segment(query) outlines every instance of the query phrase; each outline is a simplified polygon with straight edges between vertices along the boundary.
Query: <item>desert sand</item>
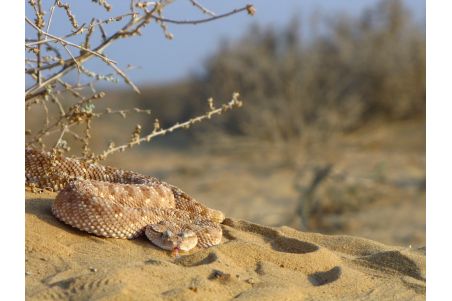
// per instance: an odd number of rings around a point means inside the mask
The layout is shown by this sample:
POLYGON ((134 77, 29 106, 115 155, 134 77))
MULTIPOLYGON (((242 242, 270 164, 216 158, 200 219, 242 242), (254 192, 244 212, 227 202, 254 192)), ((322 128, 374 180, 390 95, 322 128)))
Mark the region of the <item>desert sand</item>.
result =
POLYGON ((388 245, 358 237, 343 235, 327 235, 303 232, 287 227, 269 227, 227 217, 223 224, 224 237, 221 245, 207 249, 195 249, 176 258, 167 252, 154 246, 144 237, 133 240, 110 239, 93 236, 65 225, 54 218, 49 209, 56 193, 37 194, 27 191, 25 200, 26 216, 26 299, 32 300, 271 300, 425 300, 425 248, 416 249, 388 245))

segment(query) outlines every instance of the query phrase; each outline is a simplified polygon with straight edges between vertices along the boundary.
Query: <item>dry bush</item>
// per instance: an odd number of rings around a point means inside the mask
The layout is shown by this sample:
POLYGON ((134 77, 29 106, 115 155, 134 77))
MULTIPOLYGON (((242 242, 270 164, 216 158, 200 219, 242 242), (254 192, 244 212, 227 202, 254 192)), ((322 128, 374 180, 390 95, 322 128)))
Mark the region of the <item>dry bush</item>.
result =
POLYGON ((130 107, 126 109, 116 110, 103 106, 103 110, 99 110, 99 103, 106 95, 105 91, 100 91, 95 87, 99 81, 117 82, 121 79, 131 87, 135 92, 140 93, 139 88, 130 80, 125 71, 121 69, 116 61, 108 56, 104 51, 109 46, 119 40, 141 35, 144 28, 150 25, 160 26, 166 38, 173 39, 168 24, 197 24, 209 22, 245 11, 252 16, 255 12, 254 6, 250 5, 217 15, 194 0, 187 0, 207 17, 197 20, 175 20, 164 17, 164 10, 174 1, 166 0, 141 2, 134 0, 117 4, 124 10, 120 15, 111 13, 112 6, 105 0, 93 0, 91 5, 99 5, 105 10, 106 18, 101 20, 99 16, 93 15, 91 21, 80 24, 78 18, 72 11, 77 2, 64 2, 57 0, 43 4, 41 0, 28 0, 29 9, 25 18, 27 29, 25 44, 26 55, 25 62, 25 73, 27 77, 25 92, 25 102, 27 127, 26 134, 26 146, 50 148, 61 153, 77 147, 75 142, 79 142, 82 158, 91 161, 99 161, 116 152, 125 150, 141 143, 182 128, 188 128, 194 124, 242 105, 238 93, 233 93, 232 100, 217 108, 210 97, 207 105, 207 112, 189 116, 182 122, 162 127, 157 117, 152 117, 152 129, 145 134, 140 124, 136 125, 127 142, 118 146, 111 142, 107 148, 97 153, 90 148, 93 129, 93 120, 115 114, 126 117, 133 113, 151 114, 151 110, 130 107), (95 70, 90 70, 86 63, 91 60, 98 60, 110 67, 112 72, 108 74, 101 74, 95 70), (66 24, 60 24, 56 27, 54 19, 55 14, 66 15, 66 24), (36 120, 38 116, 43 116, 41 123, 36 120), (65 35, 52 32, 61 32, 66 30, 65 35))
POLYGON ((239 41, 227 44, 207 62, 205 74, 198 80, 204 83, 204 94, 220 98, 225 96, 232 87, 238 88, 247 100, 247 106, 240 112, 220 121, 220 128, 225 128, 229 134, 239 135, 280 144, 303 138, 313 133, 316 139, 334 132, 343 132, 353 130, 374 119, 394 120, 423 116, 425 112, 425 32, 413 20, 401 1, 382 1, 375 7, 366 11, 359 17, 340 16, 319 18, 315 27, 319 29, 310 37, 303 40, 298 32, 299 24, 295 18, 285 29, 279 31, 272 28, 265 29, 255 26, 239 41))
POLYGON ((391 196, 404 195, 404 191, 391 183, 380 184, 375 178, 365 182, 348 182, 353 176, 346 176, 342 179, 334 176, 340 169, 334 148, 344 148, 334 138, 342 136, 335 134, 348 133, 375 121, 389 122, 405 119, 423 119, 425 114, 425 32, 411 17, 401 1, 382 1, 358 17, 345 16, 320 17, 311 28, 315 29, 307 39, 299 34, 300 23, 296 18, 282 30, 255 26, 239 41, 225 43, 221 49, 207 61, 205 74, 199 77, 204 94, 222 98, 233 87, 237 87, 248 102, 241 111, 206 125, 209 133, 216 133, 209 128, 216 125, 218 131, 224 133, 225 141, 235 149, 242 142, 248 145, 245 149, 259 157, 259 164, 269 164, 262 157, 273 156, 278 157, 284 165, 295 171, 294 186, 299 193, 298 206, 294 213, 295 217, 289 224, 304 229, 328 231, 341 228, 336 222, 330 223, 327 218, 358 210, 375 201, 391 196), (299 185, 298 173, 302 175, 303 185, 299 185))

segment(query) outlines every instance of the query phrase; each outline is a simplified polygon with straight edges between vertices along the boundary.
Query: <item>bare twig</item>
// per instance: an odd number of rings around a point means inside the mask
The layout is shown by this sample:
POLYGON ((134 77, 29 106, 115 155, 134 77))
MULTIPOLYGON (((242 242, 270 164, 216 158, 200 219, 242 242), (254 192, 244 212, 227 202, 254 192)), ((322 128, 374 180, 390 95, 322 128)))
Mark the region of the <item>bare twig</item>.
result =
POLYGON ((64 46, 65 45, 69 45, 79 49, 90 53, 98 57, 103 60, 103 61, 111 64, 115 64, 116 62, 103 55, 97 51, 93 51, 91 50, 63 39, 43 31, 29 20, 26 16, 25 18, 26 22, 32 26, 35 29, 42 34, 47 36, 59 42, 64 46))
POLYGON ((185 24, 196 25, 198 24, 210 22, 216 20, 230 16, 241 12, 246 11, 250 14, 254 14, 254 7, 251 5, 245 5, 247 6, 237 9, 235 9, 229 12, 219 15, 213 16, 209 18, 202 19, 196 20, 177 20, 164 18, 153 15, 151 17, 156 20, 162 22, 177 24, 185 24))
MULTIPOLYGON (((34 81, 25 91, 25 106, 27 111, 34 104, 43 105, 46 120, 41 129, 27 130, 27 145, 39 146, 44 150, 47 139, 52 135, 52 147, 58 151, 68 151, 70 147, 65 139, 68 135, 81 145, 82 155, 85 160, 97 161, 105 159, 110 154, 121 151, 157 137, 181 128, 188 128, 192 125, 242 105, 238 93, 234 93, 232 100, 219 108, 215 108, 213 100, 209 100, 209 110, 205 113, 181 123, 177 123, 167 128, 160 128, 159 120, 155 119, 154 130, 145 136, 141 136, 142 127, 137 124, 128 144, 118 146, 110 145, 108 149, 97 155, 89 150, 93 119, 112 114, 118 114, 125 118, 132 112, 150 114, 151 111, 137 108, 120 110, 107 109, 101 112, 95 111, 94 101, 102 98, 105 93, 96 91, 95 83, 100 80, 116 82, 119 76, 139 94, 139 89, 118 66, 116 62, 104 54, 104 50, 117 40, 140 35, 143 29, 154 20, 162 29, 168 39, 173 35, 168 31, 166 23, 181 24, 198 24, 217 20, 246 10, 250 14, 254 13, 254 8, 250 5, 219 15, 212 12, 195 0, 189 0, 201 12, 210 16, 210 18, 198 20, 171 20, 163 17, 163 10, 173 1, 169 0, 139 2, 135 0, 130 0, 130 11, 116 16, 101 20, 94 17, 88 25, 84 24, 79 26, 69 5, 59 0, 49 1, 48 5, 50 13, 46 20, 41 0, 27 0, 37 18, 32 21, 28 16, 24 21, 36 31, 37 38, 25 38, 25 48, 27 52, 25 73, 34 81), (70 24, 72 29, 65 35, 51 34, 50 29, 54 22, 55 10, 63 9, 67 16, 66 22, 70 24), (110 74, 99 74, 87 68, 85 63, 96 56, 115 71, 110 74), (75 83, 70 84, 62 78, 76 68, 78 71, 75 83), (109 29, 108 24, 125 20, 120 29, 107 36, 109 29), (54 104, 58 110, 49 110, 49 102, 54 104), (93 34, 96 26, 99 27, 100 35, 93 34), (71 47, 78 49, 79 53, 75 52, 71 47), (82 38, 74 38, 78 34, 82 38), (85 133, 79 135, 81 129, 85 133)), ((110 12, 111 5, 105 0, 92 0, 110 12)))
MULTIPOLYGON (((244 7, 239 9, 235 9, 230 12, 210 18, 200 20, 182 21, 175 20, 158 17, 152 14, 156 11, 154 9, 139 18, 136 18, 136 14, 132 14, 132 18, 130 22, 120 30, 108 38, 100 45, 93 50, 89 50, 78 45, 74 46, 80 49, 88 52, 75 58, 78 62, 82 63, 94 55, 99 56, 103 59, 103 55, 99 54, 115 40, 120 38, 132 36, 138 34, 140 29, 147 24, 148 24, 150 19, 154 19, 163 22, 179 24, 193 24, 193 25, 212 21, 245 11, 252 15, 255 11, 253 5, 247 5, 244 7), (134 24, 138 24, 135 28, 131 29, 134 24)), ((39 85, 36 85, 30 88, 26 92, 26 101, 32 98, 31 96, 40 89, 60 78, 70 71, 76 66, 73 59, 69 61, 67 60, 63 62, 64 68, 51 76, 45 81, 39 85)), ((133 83, 130 79, 128 79, 122 71, 118 72, 118 67, 114 66, 114 62, 110 60, 104 60, 107 63, 130 85, 138 93, 140 93, 138 88, 133 83)), ((46 66, 41 69, 49 69, 62 65, 58 63, 54 63, 46 66)), ((65 42, 69 45, 73 46, 65 40, 46 33, 47 36, 65 42)), ((30 70, 27 72, 32 72, 35 70, 30 70)))
POLYGON ((79 72, 80 72, 80 65, 67 47, 66 45, 63 45, 64 48, 68 53, 73 60, 76 65, 79 72))
POLYGON ((239 98, 239 93, 235 92, 232 97, 232 100, 228 103, 223 105, 219 108, 214 109, 209 111, 203 115, 198 116, 181 123, 177 123, 165 129, 161 129, 157 119, 154 125, 154 130, 149 134, 145 136, 138 139, 135 139, 124 145, 114 147, 110 147, 100 155, 95 158, 95 161, 99 161, 104 160, 108 156, 116 152, 120 151, 124 151, 128 148, 130 148, 143 142, 148 142, 155 137, 164 135, 168 133, 171 133, 176 130, 181 128, 186 129, 190 128, 191 126, 204 120, 212 117, 216 115, 220 115, 225 112, 232 109, 241 107, 243 103, 239 98))
POLYGON ((67 130, 68 129, 67 126, 63 126, 59 137, 56 142, 54 148, 58 148, 61 143, 63 139, 63 137, 67 130))
POLYGON ((54 13, 55 8, 58 1, 59 0, 55 0, 54 4, 51 6, 50 11, 50 15, 47 26, 46 31, 47 33, 48 31, 49 33, 50 27, 54 13))
MULTIPOLYGON (((140 93, 138 87, 126 76, 124 72, 115 65, 115 62, 101 54, 100 53, 103 49, 107 47, 111 42, 118 38, 123 34, 121 31, 115 34, 108 39, 102 44, 94 50, 88 49, 47 33, 42 32, 42 30, 37 27, 26 17, 26 21, 37 30, 50 37, 58 41, 63 45, 67 44, 68 45, 73 46, 88 53, 89 54, 83 53, 79 57, 71 59, 72 63, 66 61, 64 62, 65 66, 62 70, 56 73, 47 79, 47 80, 28 89, 25 94, 27 100, 31 99, 30 95, 32 95, 37 91, 49 84, 60 78, 68 72, 75 66, 76 66, 75 62, 82 62, 88 59, 92 55, 98 56, 105 62, 113 68, 124 80, 127 83, 133 88, 135 92, 140 93)), ((47 68, 51 68, 60 64, 55 64, 53 65, 47 66, 47 68)))
POLYGON ((190 0, 190 1, 193 5, 194 6, 201 10, 203 13, 211 16, 214 17, 217 15, 200 4, 196 1, 194 0, 190 0))

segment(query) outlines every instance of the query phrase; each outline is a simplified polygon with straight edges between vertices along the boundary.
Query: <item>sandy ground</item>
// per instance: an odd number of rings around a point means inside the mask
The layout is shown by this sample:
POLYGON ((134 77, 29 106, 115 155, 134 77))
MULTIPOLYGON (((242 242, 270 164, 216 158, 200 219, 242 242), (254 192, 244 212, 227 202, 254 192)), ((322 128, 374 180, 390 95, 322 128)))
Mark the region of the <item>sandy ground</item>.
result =
POLYGON ((155 176, 174 184, 210 207, 221 210, 229 217, 223 225, 224 236, 222 245, 205 250, 194 250, 177 258, 155 247, 143 237, 130 241, 95 237, 66 226, 55 219, 49 210, 55 193, 36 194, 26 191, 26 296, 28 300, 225 300, 233 299, 274 300, 425 300, 425 121, 370 126, 345 136, 332 139, 329 144, 310 147, 294 145, 293 149, 277 149, 260 145, 220 144, 220 139, 214 138, 217 149, 207 150, 205 146, 164 148, 151 146, 139 148, 110 157, 106 164, 155 176), (315 186, 312 181, 324 166, 331 166, 328 175, 315 186), (299 214, 300 205, 306 214, 299 214))
POLYGON ((52 216, 50 209, 55 193, 35 194, 27 191, 25 203, 26 211, 26 296, 28 300, 228 300, 232 299, 247 300, 425 300, 425 248, 415 249, 392 246, 353 236, 332 236, 298 231, 288 227, 268 227, 241 220, 227 219, 223 224, 224 237, 221 245, 208 249, 194 250, 177 258, 155 247, 145 239, 128 240, 100 238, 86 234, 61 223, 52 216))

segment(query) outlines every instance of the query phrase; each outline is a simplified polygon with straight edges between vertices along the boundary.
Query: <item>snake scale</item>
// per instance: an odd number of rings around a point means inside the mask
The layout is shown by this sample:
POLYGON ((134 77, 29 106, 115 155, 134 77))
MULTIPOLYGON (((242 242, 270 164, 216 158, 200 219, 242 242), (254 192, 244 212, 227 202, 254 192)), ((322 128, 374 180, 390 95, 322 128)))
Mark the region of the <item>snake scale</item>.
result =
POLYGON ((134 172, 101 165, 97 163, 89 163, 79 160, 27 147, 25 151, 26 166, 25 167, 26 185, 42 189, 48 189, 58 192, 51 209, 56 218, 69 225, 97 236, 130 239, 138 237, 144 233, 152 243, 161 248, 176 253, 181 250, 188 251, 197 246, 205 248, 219 244, 222 237, 222 230, 220 224, 224 219, 224 214, 220 211, 208 208, 176 187, 153 177, 147 176, 134 172))

